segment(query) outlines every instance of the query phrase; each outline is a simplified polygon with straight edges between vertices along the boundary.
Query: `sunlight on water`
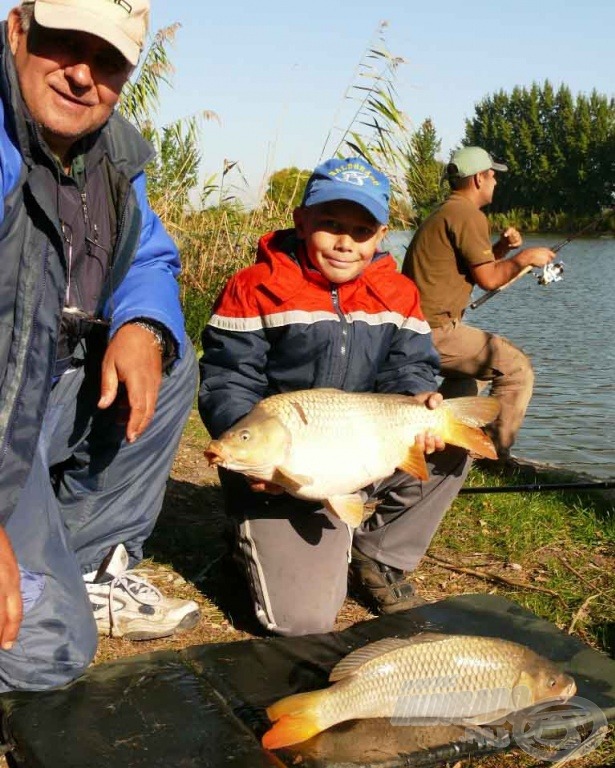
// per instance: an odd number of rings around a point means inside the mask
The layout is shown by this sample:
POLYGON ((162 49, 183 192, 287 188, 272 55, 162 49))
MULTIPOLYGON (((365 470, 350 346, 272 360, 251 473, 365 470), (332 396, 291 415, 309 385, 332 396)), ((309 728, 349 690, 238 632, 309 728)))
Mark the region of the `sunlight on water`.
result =
MULTIPOLYGON (((582 472, 604 479, 615 479, 615 305, 612 297, 615 284, 615 238, 604 238, 575 240, 558 252, 557 261, 564 262, 564 280, 541 287, 533 275, 528 275, 475 310, 467 310, 464 320, 470 324, 502 334, 524 350, 532 359, 536 375, 534 395, 513 452, 517 456, 582 472)), ((408 233, 394 232, 389 235, 385 244, 399 261, 409 239, 408 233)), ((552 238, 528 237, 524 245, 552 245, 563 238, 556 236, 552 238)), ((483 292, 476 289, 475 298, 483 292)))

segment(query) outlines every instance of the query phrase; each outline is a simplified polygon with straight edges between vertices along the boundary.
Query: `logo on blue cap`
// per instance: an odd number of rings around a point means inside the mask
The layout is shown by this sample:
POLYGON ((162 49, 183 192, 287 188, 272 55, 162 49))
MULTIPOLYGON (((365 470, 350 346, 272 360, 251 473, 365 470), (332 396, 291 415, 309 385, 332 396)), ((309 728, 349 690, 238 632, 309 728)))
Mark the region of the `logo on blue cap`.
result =
POLYGON ((343 159, 333 158, 316 167, 307 183, 303 198, 302 205, 306 207, 337 200, 348 200, 362 206, 381 224, 387 224, 389 215, 390 184, 388 178, 360 157, 343 159))

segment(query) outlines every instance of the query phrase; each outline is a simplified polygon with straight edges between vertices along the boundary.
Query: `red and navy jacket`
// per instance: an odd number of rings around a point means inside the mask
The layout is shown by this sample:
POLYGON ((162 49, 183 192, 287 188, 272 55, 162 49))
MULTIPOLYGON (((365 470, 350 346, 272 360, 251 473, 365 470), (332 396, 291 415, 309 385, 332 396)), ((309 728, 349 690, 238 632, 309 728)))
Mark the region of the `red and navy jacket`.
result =
POLYGON ((397 272, 394 260, 388 253, 379 254, 356 279, 339 285, 333 284, 308 264, 303 243, 297 239, 294 230, 281 230, 264 235, 259 242, 256 263, 240 271, 229 280, 215 303, 212 315, 202 334, 201 382, 199 393, 199 411, 211 437, 216 437, 247 413, 263 398, 277 393, 323 387, 332 387, 355 392, 369 391, 413 394, 435 390, 439 359, 432 343, 430 328, 423 316, 415 283, 397 272))

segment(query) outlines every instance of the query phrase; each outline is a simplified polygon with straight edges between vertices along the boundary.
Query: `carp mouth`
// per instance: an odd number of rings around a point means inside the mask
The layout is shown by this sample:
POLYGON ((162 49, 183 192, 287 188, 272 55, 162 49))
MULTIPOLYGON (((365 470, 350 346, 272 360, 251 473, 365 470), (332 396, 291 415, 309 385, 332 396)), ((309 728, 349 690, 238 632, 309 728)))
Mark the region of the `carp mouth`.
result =
POLYGON ((268 465, 250 465, 235 459, 225 451, 223 446, 217 441, 212 441, 204 451, 204 455, 207 460, 210 467, 221 467, 228 470, 240 472, 256 479, 268 479, 272 471, 272 467, 268 465))
POLYGON ((225 461, 225 457, 224 453, 221 448, 213 442, 204 450, 204 455, 208 462, 209 466, 213 467, 214 466, 222 465, 225 461))

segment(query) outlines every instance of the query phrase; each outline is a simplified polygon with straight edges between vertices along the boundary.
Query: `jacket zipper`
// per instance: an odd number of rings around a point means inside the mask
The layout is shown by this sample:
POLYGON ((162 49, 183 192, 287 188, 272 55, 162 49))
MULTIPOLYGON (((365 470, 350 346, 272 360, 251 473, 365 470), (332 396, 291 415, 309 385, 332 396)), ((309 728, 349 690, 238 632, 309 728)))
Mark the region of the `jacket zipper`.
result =
MULTIPOLYGON (((108 271, 108 277, 102 290, 96 314, 102 316, 107 300, 113 298, 114 291, 113 287, 114 283, 113 273, 116 265, 116 257, 122 242, 122 239, 128 206, 129 194, 127 191, 124 197, 122 211, 120 219, 115 247, 111 255, 108 271)), ((113 322, 113 306, 110 306, 109 321, 113 322)))
POLYGON ((339 296, 338 287, 331 288, 332 301, 336 313, 340 319, 340 323, 342 340, 339 349, 341 364, 338 379, 338 385, 340 388, 344 380, 348 362, 348 322, 340 307, 339 300, 339 296))

